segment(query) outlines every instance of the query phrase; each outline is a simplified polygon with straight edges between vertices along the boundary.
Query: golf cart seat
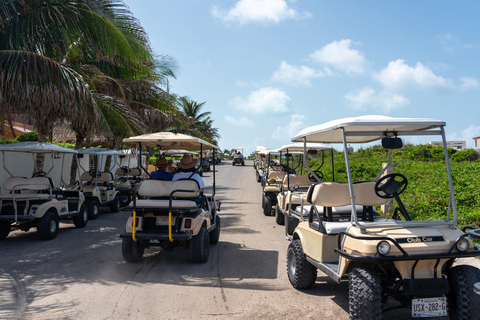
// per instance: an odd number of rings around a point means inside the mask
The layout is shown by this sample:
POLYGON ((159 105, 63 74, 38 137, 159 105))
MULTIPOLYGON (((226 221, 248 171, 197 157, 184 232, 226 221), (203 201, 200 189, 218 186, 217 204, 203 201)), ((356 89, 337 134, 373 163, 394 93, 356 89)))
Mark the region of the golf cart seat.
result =
POLYGON ((268 180, 274 179, 274 180, 278 181, 282 181, 285 175, 285 173, 280 171, 270 171, 268 175, 268 180))
POLYGON ((4 181, 3 185, 3 189, 10 191, 10 194, 0 194, 0 200, 27 199, 48 199, 52 197, 53 183, 51 179, 47 177, 35 177, 31 178, 19 177, 9 177, 4 181), (49 191, 48 193, 40 193, 42 192, 49 191), (17 191, 22 193, 16 193, 17 191), (24 193, 21 191, 27 191, 24 193))
POLYGON ((144 181, 140 186, 138 193, 138 197, 145 197, 150 199, 142 199, 136 200, 133 204, 136 209, 143 208, 154 208, 168 211, 171 200, 171 208, 177 210, 187 210, 198 209, 198 205, 195 201, 191 199, 202 195, 202 192, 198 184, 198 182, 192 179, 188 179, 173 181, 169 181, 150 179, 144 181))
POLYGON ((285 175, 283 179, 283 186, 284 190, 288 190, 288 186, 293 187, 297 184, 299 188, 309 188, 312 183, 308 176, 304 176, 289 174, 291 175, 285 175))
MULTIPOLYGON (((330 234, 336 234, 340 232, 345 232, 351 225, 351 221, 345 221, 346 219, 350 220, 351 204, 349 185, 347 184, 332 182, 322 182, 310 187, 306 200, 314 205, 319 206, 323 209, 323 217, 322 222, 325 233, 330 234), (336 210, 335 216, 333 213, 333 207, 345 207, 347 208, 336 210), (346 211, 348 214, 341 214, 341 211, 346 211)), ((377 196, 374 190, 375 183, 373 180, 352 185, 355 198, 356 206, 363 206, 367 208, 362 208, 362 212, 368 211, 370 217, 369 220, 373 222, 373 206, 378 206, 388 203, 391 199, 384 199, 377 196)), ((356 207, 358 213, 358 207, 356 207)))
POLYGON ((131 168, 129 173, 128 176, 128 180, 132 183, 139 182, 141 179, 142 178, 140 169, 138 168, 131 168))
POLYGON ((97 182, 99 190, 108 190, 110 187, 110 190, 113 186, 114 180, 113 174, 112 173, 107 171, 108 172, 101 172, 97 178, 97 182))

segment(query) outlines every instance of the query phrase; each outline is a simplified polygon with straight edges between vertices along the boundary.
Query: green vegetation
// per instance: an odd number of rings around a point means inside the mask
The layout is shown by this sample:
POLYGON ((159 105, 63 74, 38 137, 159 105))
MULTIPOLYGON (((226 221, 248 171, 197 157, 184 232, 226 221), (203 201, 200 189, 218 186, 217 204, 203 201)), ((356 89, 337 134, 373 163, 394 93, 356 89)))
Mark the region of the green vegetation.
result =
MULTIPOLYGON (((442 147, 435 147, 428 145, 418 145, 416 146, 405 146, 401 149, 392 151, 392 161, 394 165, 394 172, 401 173, 408 178, 408 186, 404 193, 400 196, 413 220, 445 219, 449 205, 448 180, 442 147)), ((460 151, 453 149, 449 149, 450 161, 455 193, 457 209, 459 215, 458 226, 462 227, 468 225, 480 227, 480 154, 472 149, 460 151)), ((350 153, 350 162, 353 181, 372 180, 380 173, 383 163, 387 162, 388 152, 380 146, 374 146, 369 148, 358 150, 350 153)), ((334 152, 335 181, 346 183, 347 181, 344 152, 334 152)), ((325 180, 331 180, 332 170, 330 163, 327 159, 321 170, 325 176, 325 180)), ((311 159, 308 164, 315 169, 319 166, 319 159, 311 159)))

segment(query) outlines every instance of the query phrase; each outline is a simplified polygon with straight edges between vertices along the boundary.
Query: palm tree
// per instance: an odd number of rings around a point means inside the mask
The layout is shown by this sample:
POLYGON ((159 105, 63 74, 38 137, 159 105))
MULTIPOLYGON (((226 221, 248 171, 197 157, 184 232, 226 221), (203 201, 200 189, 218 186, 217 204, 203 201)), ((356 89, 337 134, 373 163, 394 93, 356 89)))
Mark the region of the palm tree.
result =
POLYGON ((199 103, 185 96, 179 98, 178 102, 183 111, 190 119, 190 127, 183 130, 189 133, 199 135, 203 138, 210 142, 216 142, 215 140, 220 138, 217 128, 213 128, 213 122, 214 120, 210 118, 211 112, 200 112, 206 102, 199 103))

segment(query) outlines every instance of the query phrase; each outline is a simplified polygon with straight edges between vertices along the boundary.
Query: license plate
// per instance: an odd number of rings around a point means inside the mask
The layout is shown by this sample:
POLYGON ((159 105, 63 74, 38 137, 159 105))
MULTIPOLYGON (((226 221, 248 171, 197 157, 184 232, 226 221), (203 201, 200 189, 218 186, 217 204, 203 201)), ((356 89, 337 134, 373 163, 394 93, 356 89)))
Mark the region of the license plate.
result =
POLYGON ((447 316, 447 302, 445 297, 439 297, 437 298, 430 298, 412 299, 412 317, 426 317, 447 316))
MULTIPOLYGON (((168 225, 168 216, 157 216, 156 221, 156 225, 159 226, 164 225, 168 225)), ((171 224, 172 226, 175 225, 175 218, 172 217, 172 222, 171 224)))

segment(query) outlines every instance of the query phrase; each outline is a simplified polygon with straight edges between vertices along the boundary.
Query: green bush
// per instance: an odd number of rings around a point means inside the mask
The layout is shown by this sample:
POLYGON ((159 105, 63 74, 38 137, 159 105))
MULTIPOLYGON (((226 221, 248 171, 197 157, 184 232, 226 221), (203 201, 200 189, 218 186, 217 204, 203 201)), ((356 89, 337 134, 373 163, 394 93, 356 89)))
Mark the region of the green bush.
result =
POLYGON ((451 160, 456 162, 469 161, 478 161, 480 158, 480 153, 472 149, 468 149, 466 150, 462 150, 458 151, 451 156, 451 160))
POLYGON ((25 133, 20 135, 15 139, 19 142, 32 141, 38 141, 38 133, 36 132, 29 132, 27 133, 25 133))

